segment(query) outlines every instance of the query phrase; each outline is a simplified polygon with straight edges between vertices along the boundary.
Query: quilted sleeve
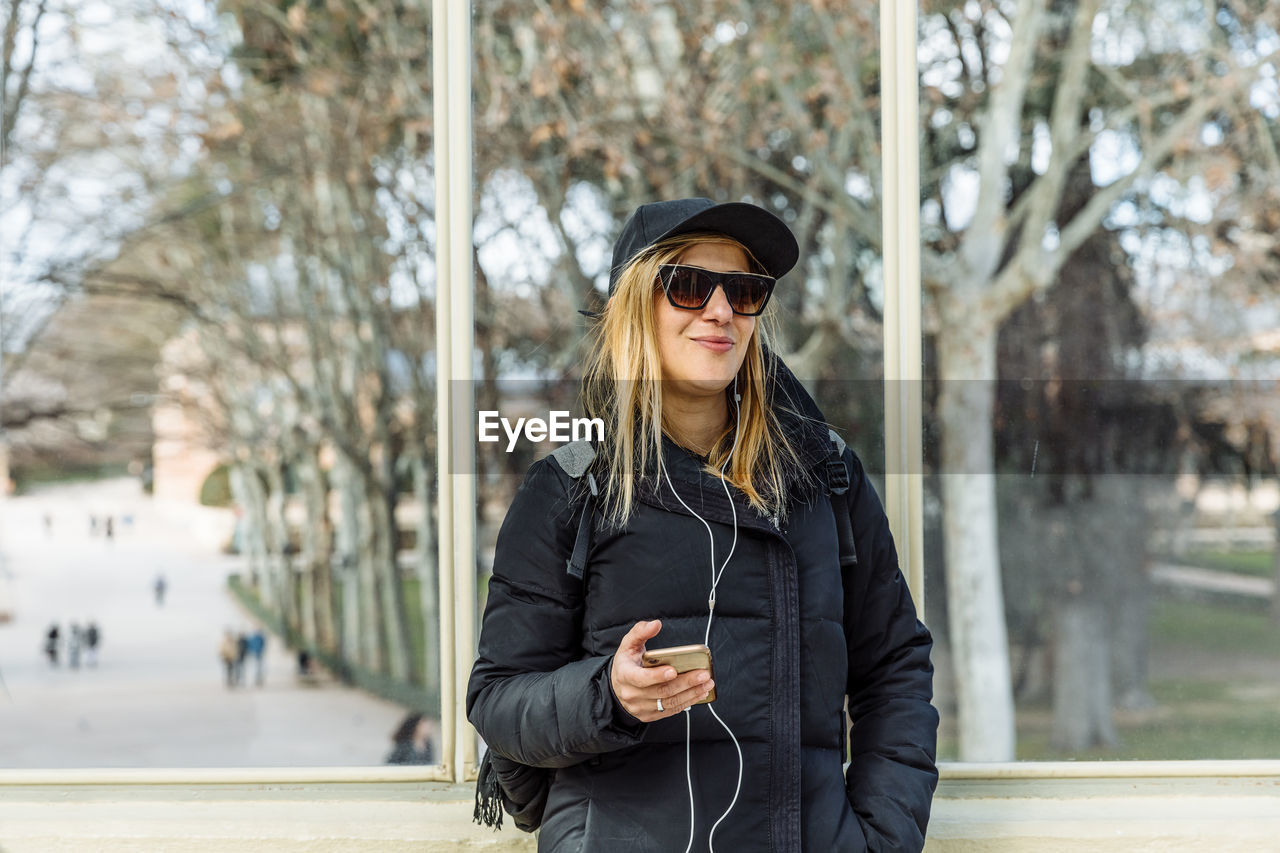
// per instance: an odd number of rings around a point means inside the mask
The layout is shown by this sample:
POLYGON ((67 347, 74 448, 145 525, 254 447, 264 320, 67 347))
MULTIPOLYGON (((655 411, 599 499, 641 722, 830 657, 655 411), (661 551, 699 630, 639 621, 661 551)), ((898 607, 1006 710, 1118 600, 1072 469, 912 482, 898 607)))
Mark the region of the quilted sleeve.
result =
POLYGON ((496 754, 536 767, 569 767, 597 754, 638 744, 644 725, 618 712, 609 677, 612 656, 586 656, 582 647, 582 582, 568 575, 565 567, 572 551, 580 508, 569 500, 571 480, 551 458, 534 463, 514 499, 498 535, 493 573, 479 639, 478 656, 470 677, 467 699, 468 718, 496 754))

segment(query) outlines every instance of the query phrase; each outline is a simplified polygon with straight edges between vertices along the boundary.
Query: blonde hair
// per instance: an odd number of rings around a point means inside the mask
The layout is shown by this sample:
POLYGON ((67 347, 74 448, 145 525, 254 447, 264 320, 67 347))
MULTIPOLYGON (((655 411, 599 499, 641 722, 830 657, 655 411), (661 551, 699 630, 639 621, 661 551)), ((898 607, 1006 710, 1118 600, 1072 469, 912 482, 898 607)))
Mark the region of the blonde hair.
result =
MULTIPOLYGON (((638 486, 647 478, 657 476, 663 434, 672 434, 662 408, 662 365, 658 350, 654 298, 660 264, 675 263, 687 248, 698 243, 719 243, 740 247, 758 273, 765 270, 741 243, 721 234, 695 233, 676 236, 644 249, 621 273, 614 293, 588 339, 588 355, 582 381, 582 397, 587 416, 603 418, 607 429, 594 465, 605 481, 601 504, 607 522, 621 527, 631 515, 638 486)), ((733 427, 728 424, 714 443, 705 470, 718 477, 731 448, 734 454, 723 477, 747 496, 752 506, 768 516, 783 514, 787 472, 800 470, 798 454, 782 429, 769 394, 765 348, 771 335, 772 308, 768 308, 756 324, 737 375, 742 419, 736 449, 732 449, 733 427)))

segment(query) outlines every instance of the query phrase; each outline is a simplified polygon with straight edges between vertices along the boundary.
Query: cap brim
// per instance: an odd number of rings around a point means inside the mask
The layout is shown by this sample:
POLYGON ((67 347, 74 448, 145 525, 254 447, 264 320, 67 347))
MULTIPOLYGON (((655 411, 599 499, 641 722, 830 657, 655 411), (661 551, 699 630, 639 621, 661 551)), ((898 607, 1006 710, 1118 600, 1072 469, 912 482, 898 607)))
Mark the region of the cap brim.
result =
POLYGON ((752 204, 737 202, 728 202, 704 209, 665 232, 654 243, 678 235, 704 231, 724 234, 743 244, 774 278, 780 278, 794 267, 799 257, 799 248, 794 236, 782 220, 770 212, 752 204))

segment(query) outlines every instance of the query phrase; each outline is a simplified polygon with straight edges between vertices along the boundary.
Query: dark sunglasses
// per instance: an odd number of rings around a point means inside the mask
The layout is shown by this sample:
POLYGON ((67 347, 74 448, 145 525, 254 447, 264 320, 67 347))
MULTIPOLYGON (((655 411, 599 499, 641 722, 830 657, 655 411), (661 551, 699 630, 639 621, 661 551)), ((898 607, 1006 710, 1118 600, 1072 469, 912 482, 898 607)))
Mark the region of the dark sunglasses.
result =
POLYGON ((700 310, 706 306, 717 284, 722 288, 733 313, 744 316, 755 316, 762 313, 772 293, 776 280, 771 276, 740 272, 717 272, 697 267, 673 264, 659 265, 659 277, 669 302, 674 307, 687 310, 700 310))

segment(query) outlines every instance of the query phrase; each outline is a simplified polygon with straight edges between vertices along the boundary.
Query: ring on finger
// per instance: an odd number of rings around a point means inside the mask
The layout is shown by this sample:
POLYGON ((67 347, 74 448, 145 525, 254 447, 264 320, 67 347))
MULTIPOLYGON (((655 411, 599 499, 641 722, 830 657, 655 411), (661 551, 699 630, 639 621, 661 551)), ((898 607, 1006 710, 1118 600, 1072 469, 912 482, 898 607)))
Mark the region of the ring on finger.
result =
POLYGON ((662 713, 666 712, 662 702, 661 698, 657 698, 657 708, 658 712, 662 713))

